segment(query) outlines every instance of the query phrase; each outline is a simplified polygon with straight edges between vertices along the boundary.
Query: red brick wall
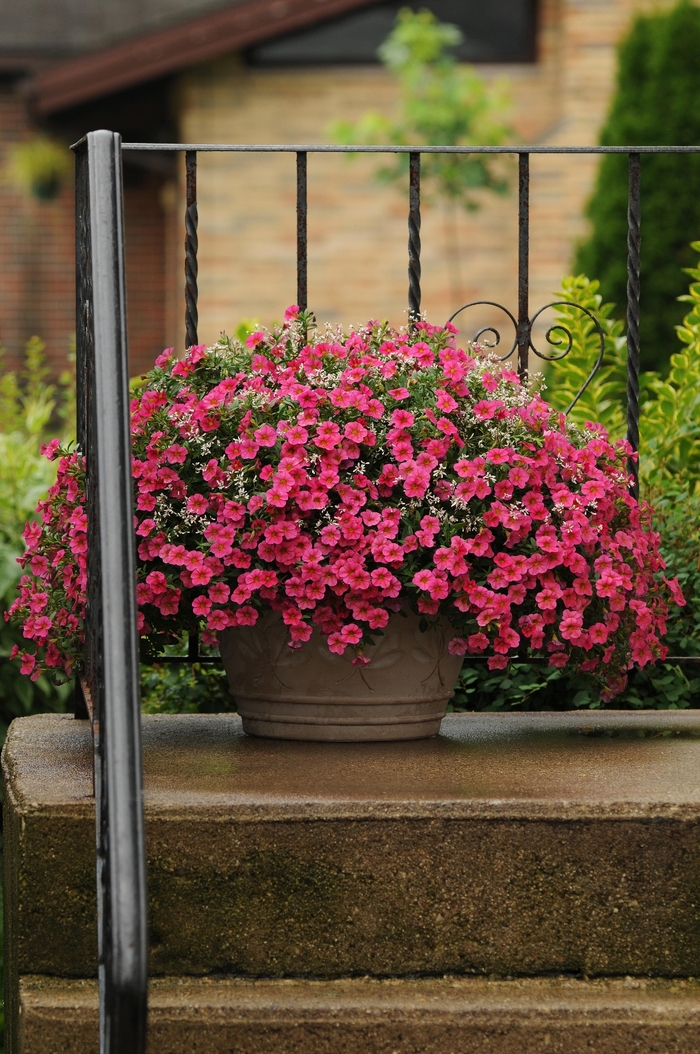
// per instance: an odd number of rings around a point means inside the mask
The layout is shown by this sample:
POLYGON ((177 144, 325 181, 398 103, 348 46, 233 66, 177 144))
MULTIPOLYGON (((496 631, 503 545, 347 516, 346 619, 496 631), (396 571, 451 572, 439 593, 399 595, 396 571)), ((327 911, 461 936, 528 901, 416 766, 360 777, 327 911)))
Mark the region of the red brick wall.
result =
MULTIPOLYGON (((48 363, 55 375, 65 368, 75 331, 74 274, 74 193, 71 179, 54 201, 42 202, 13 186, 3 174, 12 144, 31 138, 36 132, 28 118, 24 101, 7 85, 0 85, 0 342, 7 352, 6 365, 12 369, 20 364, 23 345, 35 333, 46 342, 48 363)), ((165 344, 165 218, 161 199, 162 177, 151 173, 125 172, 125 228, 131 374, 146 371, 165 344)))
POLYGON ((165 214, 162 199, 162 178, 152 173, 138 173, 136 178, 126 169, 125 174, 125 227, 127 291, 130 357, 130 371, 133 376, 147 371, 165 346, 165 289, 166 285, 165 214))
POLYGON ((34 132, 28 120, 24 103, 9 85, 0 85, 0 240, 0 341, 6 350, 8 367, 19 364, 22 348, 29 337, 37 333, 46 341, 48 361, 56 372, 64 368, 74 332, 74 274, 73 189, 67 184, 55 201, 41 202, 13 186, 5 176, 5 167, 12 144, 31 138, 34 132))

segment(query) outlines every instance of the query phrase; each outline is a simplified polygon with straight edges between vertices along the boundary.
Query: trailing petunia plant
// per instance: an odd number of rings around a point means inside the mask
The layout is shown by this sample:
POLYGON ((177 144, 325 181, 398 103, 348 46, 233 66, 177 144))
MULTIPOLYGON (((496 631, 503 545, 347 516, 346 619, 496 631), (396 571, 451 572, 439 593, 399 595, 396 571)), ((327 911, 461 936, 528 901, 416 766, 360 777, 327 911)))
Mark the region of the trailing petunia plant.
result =
MULTIPOLYGON (((227 627, 253 626, 266 610, 281 613, 292 649, 302 647, 317 626, 333 653, 350 651, 359 666, 393 614, 409 608, 422 615, 426 631, 443 615, 453 626, 452 653, 487 656, 490 669, 501 670, 524 652, 541 657, 552 667, 580 670, 595 679, 607 701, 624 687, 627 670, 665 656, 663 636, 669 601, 684 603, 678 584, 667 580, 647 509, 629 496, 626 441, 611 443, 603 427, 575 428, 511 371, 473 346, 457 347, 455 328, 419 322, 408 331, 373 322, 347 335, 337 329, 315 330, 312 317, 290 307, 281 327, 190 349, 182 361, 166 350, 137 392, 131 407, 138 566, 139 627, 146 647, 160 648, 185 629, 199 629, 211 645, 227 627)), ((87 539, 82 455, 52 442, 46 453, 59 459, 57 481, 27 531, 21 594, 11 611, 32 643, 22 657, 23 669, 32 676, 49 666, 71 673, 81 664, 87 539)))

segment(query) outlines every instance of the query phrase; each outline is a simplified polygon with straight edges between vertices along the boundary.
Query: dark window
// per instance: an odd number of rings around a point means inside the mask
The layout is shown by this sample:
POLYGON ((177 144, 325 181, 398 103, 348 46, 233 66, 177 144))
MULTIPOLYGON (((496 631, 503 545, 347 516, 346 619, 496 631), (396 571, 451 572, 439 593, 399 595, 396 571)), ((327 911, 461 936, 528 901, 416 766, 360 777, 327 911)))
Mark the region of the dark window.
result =
POLYGON ((535 60, 536 0, 428 0, 422 3, 407 3, 403 0, 389 0, 325 22, 319 25, 272 40, 250 50, 248 57, 251 64, 269 66, 351 63, 364 64, 377 62, 377 49, 390 33, 399 10, 406 5, 416 10, 428 7, 440 21, 458 24, 465 38, 455 54, 460 60, 472 62, 531 62, 535 60))

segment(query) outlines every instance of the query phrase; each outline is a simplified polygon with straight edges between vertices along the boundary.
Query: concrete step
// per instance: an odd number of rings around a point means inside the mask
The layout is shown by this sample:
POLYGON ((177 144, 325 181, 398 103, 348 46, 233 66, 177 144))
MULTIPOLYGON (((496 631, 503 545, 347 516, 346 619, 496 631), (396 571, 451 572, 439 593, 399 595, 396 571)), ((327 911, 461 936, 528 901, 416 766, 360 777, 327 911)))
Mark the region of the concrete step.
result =
MULTIPOLYGON (((617 738, 543 732, 537 720, 492 721, 489 715, 460 715, 446 718, 440 738, 417 743, 333 744, 283 743, 246 738, 235 715, 156 716, 143 719, 152 973, 156 975, 226 974, 253 977, 395 976, 456 974, 541 975, 563 972, 592 976, 700 976, 700 741, 697 737, 617 738)), ((30 973, 88 977, 95 973, 94 831, 89 728, 68 716, 42 715, 13 722, 4 752, 7 940, 10 978, 30 973)))
MULTIPOLYGON (((163 978, 150 984, 148 1054, 387 1054, 623 1054, 696 1054, 700 1047, 700 983, 627 980, 588 982, 564 979, 489 982, 473 979, 414 980, 260 981, 163 978)), ((98 1054, 97 982, 31 976, 21 980, 21 1054, 98 1054)))

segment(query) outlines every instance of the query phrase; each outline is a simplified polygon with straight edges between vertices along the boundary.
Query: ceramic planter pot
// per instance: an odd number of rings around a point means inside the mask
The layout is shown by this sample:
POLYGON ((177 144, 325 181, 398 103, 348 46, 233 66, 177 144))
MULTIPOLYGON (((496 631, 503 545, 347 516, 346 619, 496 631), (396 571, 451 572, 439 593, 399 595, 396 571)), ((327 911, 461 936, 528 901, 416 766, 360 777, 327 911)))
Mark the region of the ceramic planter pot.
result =
POLYGON ((437 734, 448 703, 454 691, 463 659, 449 653, 447 646, 454 633, 446 620, 422 633, 419 627, 420 618, 412 613, 393 615, 375 647, 365 649, 370 663, 364 667, 352 666, 353 650, 349 648, 344 656, 331 653, 318 629, 300 649, 290 649, 287 644, 287 629, 279 613, 269 611, 254 627, 230 628, 220 634, 221 656, 246 734, 279 739, 339 741, 384 741, 426 738, 437 734))

